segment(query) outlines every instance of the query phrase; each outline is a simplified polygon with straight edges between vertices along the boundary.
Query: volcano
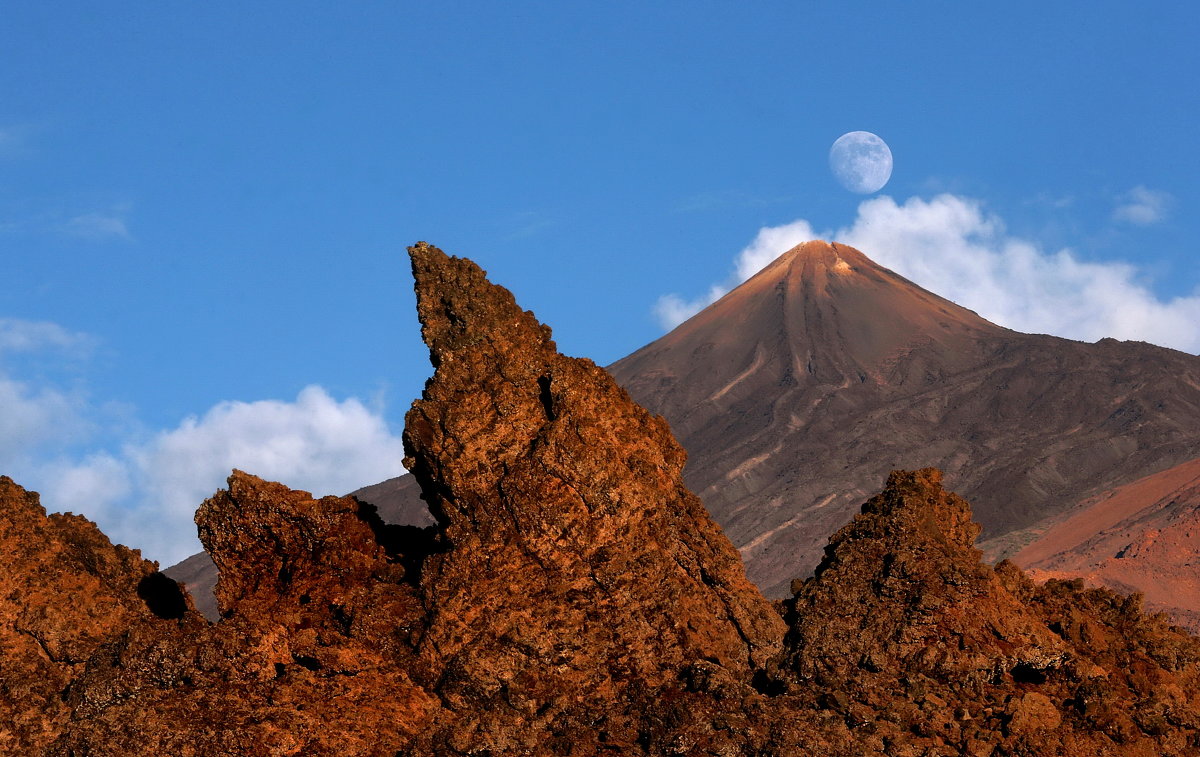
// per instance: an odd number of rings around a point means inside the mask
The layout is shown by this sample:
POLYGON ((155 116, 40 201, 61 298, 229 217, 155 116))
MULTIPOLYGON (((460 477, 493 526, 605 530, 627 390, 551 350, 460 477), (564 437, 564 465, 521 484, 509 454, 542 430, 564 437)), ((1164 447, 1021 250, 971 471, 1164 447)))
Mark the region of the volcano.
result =
POLYGON ((791 576, 809 573, 821 558, 825 535, 848 521, 857 504, 890 469, 935 466, 945 471, 947 485, 971 501, 983 531, 985 553, 993 560, 1013 554, 1033 537, 1028 530, 1094 495, 1198 457, 1200 453, 1200 358, 1149 344, 1105 339, 1093 344, 1008 330, 925 290, 846 245, 812 241, 788 251, 735 290, 670 333, 608 368, 642 405, 666 417, 691 457, 686 479, 741 550, 751 576, 769 595, 782 596, 791 576))

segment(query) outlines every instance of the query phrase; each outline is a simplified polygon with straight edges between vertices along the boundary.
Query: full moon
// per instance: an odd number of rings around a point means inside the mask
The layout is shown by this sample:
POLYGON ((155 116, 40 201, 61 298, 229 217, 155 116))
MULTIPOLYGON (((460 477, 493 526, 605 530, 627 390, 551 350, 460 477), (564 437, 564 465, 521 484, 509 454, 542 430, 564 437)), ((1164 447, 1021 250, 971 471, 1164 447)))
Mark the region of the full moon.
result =
POLYGON ((849 191, 864 194, 875 193, 889 182, 893 167, 892 154, 887 144, 875 134, 863 131, 855 131, 844 134, 835 141, 830 149, 829 156, 830 167, 837 180, 849 191))

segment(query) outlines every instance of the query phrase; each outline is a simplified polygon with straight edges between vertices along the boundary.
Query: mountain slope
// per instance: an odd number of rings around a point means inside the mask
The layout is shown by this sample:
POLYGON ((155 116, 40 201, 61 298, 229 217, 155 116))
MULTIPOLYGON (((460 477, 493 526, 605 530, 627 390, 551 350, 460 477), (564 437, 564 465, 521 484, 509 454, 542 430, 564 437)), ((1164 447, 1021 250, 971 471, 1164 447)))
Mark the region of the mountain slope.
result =
POLYGON ((1084 498, 1200 455, 1200 358, 1146 344, 1106 340, 1093 344, 1009 331, 924 290, 845 245, 809 242, 788 252, 725 297, 663 337, 609 367, 614 376, 642 405, 665 416, 691 456, 685 477, 743 553, 751 577, 771 595, 781 595, 792 575, 811 572, 820 557, 825 535, 847 522, 855 507, 892 468, 943 468, 949 485, 972 501, 995 559, 1020 546, 996 540, 1063 511, 1084 498))
POLYGON ((436 371, 405 420, 406 461, 437 521, 427 529, 384 525, 373 508, 352 497, 319 498, 238 471, 196 513, 199 536, 222 573, 215 589, 222 620, 206 623, 172 581, 76 516, 47 516, 31 493, 0 477, 0 710, 0 743, 7 752, 53 757, 129 754, 377 757, 671 755, 764 757, 890 755, 1195 755, 1200 747, 1200 641, 1140 611, 1138 600, 1061 581, 1035 585, 1009 562, 990 568, 971 545, 979 531, 964 500, 944 489, 938 470, 892 471, 883 490, 831 539, 815 576, 795 582, 790 601, 769 603, 745 577, 738 554, 680 479, 685 456, 660 417, 650 415, 594 363, 557 354, 550 332, 472 264, 420 243, 411 250, 422 330, 436 371))
POLYGON ((1142 591, 1148 609, 1165 612, 1194 633, 1200 632, 1200 459, 1196 459, 1094 497, 1068 513, 1015 555, 1013 560, 1028 568, 1034 578, 1082 577, 1090 583, 1121 591, 1142 591))

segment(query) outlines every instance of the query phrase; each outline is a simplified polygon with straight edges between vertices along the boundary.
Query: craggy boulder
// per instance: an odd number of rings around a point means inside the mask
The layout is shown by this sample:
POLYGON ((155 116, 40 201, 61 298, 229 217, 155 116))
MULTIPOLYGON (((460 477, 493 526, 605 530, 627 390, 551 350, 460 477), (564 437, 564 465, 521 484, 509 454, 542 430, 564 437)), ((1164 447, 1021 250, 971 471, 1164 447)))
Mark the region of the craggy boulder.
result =
POLYGON ((740 557, 680 478, 686 456, 662 419, 637 406, 606 372, 588 360, 559 355, 547 327, 517 305, 509 291, 489 283, 476 265, 422 243, 410 248, 423 336, 436 371, 405 420, 406 463, 420 483, 441 531, 442 548, 424 561, 420 592, 431 615, 417 648, 419 678, 471 724, 455 726, 478 747, 513 754, 552 734, 630 744, 637 737, 635 695, 675 681, 690 664, 707 660, 733 678, 749 682, 755 667, 779 651, 784 628, 778 614, 745 577, 740 557), (512 735, 511 723, 526 723, 524 739, 512 735), (614 714, 613 701, 632 707, 625 716, 614 714))
POLYGON ((174 582, 159 574, 155 564, 141 559, 139 552, 112 543, 88 520, 72 513, 47 515, 36 493, 27 492, 6 476, 0 476, 0 754, 38 754, 72 715, 67 700, 71 683, 101 646, 136 622, 173 624, 189 610, 187 601, 174 582))

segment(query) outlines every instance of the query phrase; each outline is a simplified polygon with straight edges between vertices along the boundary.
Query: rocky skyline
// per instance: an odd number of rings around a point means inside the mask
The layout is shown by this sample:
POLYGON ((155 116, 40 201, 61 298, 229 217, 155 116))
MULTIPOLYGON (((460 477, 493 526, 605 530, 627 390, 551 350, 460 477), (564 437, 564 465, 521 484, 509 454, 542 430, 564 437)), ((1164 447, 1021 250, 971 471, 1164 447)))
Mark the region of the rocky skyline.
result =
POLYGON ((176 584, 79 517, 46 514, 35 495, 0 477, 0 643, 0 746, 25 754, 129 753, 290 755, 619 754, 677 755, 912 754, 1190 754, 1200 747, 1200 641, 1141 611, 1138 600, 1068 582, 1033 583, 1009 562, 988 568, 971 544, 980 532, 964 499, 945 490, 938 470, 896 471, 833 538, 814 577, 794 582, 789 601, 770 603, 747 581, 736 552, 681 480, 684 455, 662 421, 641 408, 595 363, 558 354, 549 331, 471 263, 421 243, 411 249, 422 330, 436 372, 406 420, 405 449, 438 524, 424 528, 386 526, 372 507, 350 497, 319 499, 238 471, 196 513, 200 536, 222 572, 216 590, 222 621, 210 625, 176 584))
POLYGON ((320 494, 342 494, 400 475, 402 417, 427 376, 410 292, 392 286, 407 273, 397 249, 429 237, 475 259, 556 328, 562 351, 607 365, 647 344, 796 245, 817 237, 848 244, 894 272, 1008 329, 1089 341, 1111 336, 1200 353, 1197 240, 1200 236, 1200 146, 1194 138, 1199 7, 1156 0, 1131 8, 1107 1, 1079 9, 1023 0, 1001 6, 915 2, 705 4, 689 10, 622 0, 587 7, 534 2, 299 6, 281 1, 177 7, 132 0, 117 14, 78 0, 13 6, 0 29, 6 65, 0 84, 0 253, 7 287, 0 313, 0 470, 40 492, 50 510, 83 512, 111 535, 167 565, 197 551, 191 513, 237 467, 320 494), (827 152, 839 135, 862 129, 882 137, 895 155, 889 183, 872 196, 848 192, 831 175, 827 152))

